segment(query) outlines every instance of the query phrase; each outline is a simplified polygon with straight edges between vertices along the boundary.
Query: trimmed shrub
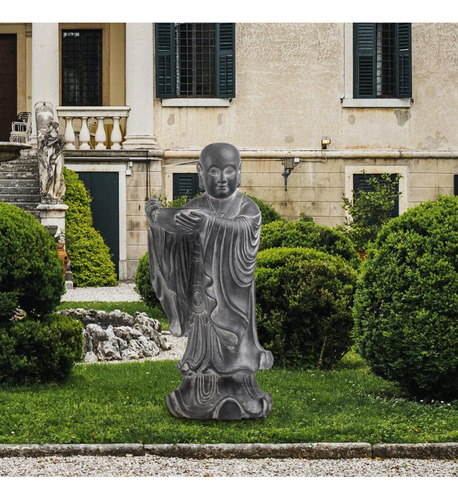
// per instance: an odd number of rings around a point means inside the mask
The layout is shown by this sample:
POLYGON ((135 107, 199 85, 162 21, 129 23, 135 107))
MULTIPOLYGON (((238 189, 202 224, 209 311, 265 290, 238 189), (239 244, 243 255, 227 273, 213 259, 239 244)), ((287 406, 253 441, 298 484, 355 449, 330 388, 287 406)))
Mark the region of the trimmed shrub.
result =
POLYGON ((75 362, 82 360, 83 344, 83 328, 81 322, 66 316, 54 314, 46 316, 39 321, 27 318, 23 320, 0 324, 0 382, 10 384, 36 383, 63 380, 68 376, 75 362))
POLYGON ((152 285, 150 277, 149 260, 148 251, 139 261, 135 276, 136 291, 141 297, 145 304, 152 308, 160 306, 160 302, 157 298, 152 285))
POLYGON ((412 395, 424 398, 458 398, 458 196, 439 197, 436 202, 427 202, 410 209, 399 217, 393 220, 382 229, 362 268, 362 272, 358 282, 354 308, 355 324, 355 333, 361 353, 375 373, 389 380, 396 381, 412 395))
POLYGON ((52 311, 60 302, 61 297, 65 291, 65 286, 62 265, 58 255, 56 243, 45 228, 31 215, 16 206, 0 202, 0 322, 10 319, 18 307, 22 308, 29 316, 38 317, 44 315, 52 311))
POLYGON ((284 220, 277 210, 271 205, 262 201, 262 200, 256 197, 249 195, 244 194, 249 198, 255 202, 259 208, 261 212, 262 222, 263 225, 275 221, 280 220, 284 220))
POLYGON ((255 274, 256 278, 257 318, 259 340, 265 348, 272 351, 277 366, 292 368, 332 368, 353 345, 351 334, 353 323, 351 311, 357 274, 343 259, 307 248, 273 248, 259 252, 255 274))
POLYGON ((109 249, 99 232, 92 227, 93 221, 90 205, 91 198, 83 183, 75 172, 64 168, 64 174, 66 185, 66 190, 64 201, 69 207, 66 213, 66 248, 70 261, 74 285, 79 287, 100 286, 113 286, 117 285, 115 266, 111 259, 109 249))
POLYGON ((311 248, 344 258, 354 268, 358 268, 360 264, 360 260, 356 251, 350 239, 339 231, 325 226, 318 225, 311 221, 300 220, 296 222, 276 221, 262 226, 261 231, 261 235, 260 250, 277 247, 286 247, 290 248, 299 247, 311 248))

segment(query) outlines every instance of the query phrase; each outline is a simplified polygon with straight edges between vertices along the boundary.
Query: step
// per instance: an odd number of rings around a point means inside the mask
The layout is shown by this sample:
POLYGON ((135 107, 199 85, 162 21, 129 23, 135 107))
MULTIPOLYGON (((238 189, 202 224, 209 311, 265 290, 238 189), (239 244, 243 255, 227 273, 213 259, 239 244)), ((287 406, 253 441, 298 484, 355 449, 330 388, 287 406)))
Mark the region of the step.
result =
POLYGON ((0 189, 5 188, 35 188, 39 189, 39 184, 38 179, 33 179, 29 178, 23 179, 2 179, 0 175, 0 189))
POLYGON ((41 198, 40 195, 35 194, 31 194, 27 195, 27 194, 6 195, 2 193, 1 196, 1 201, 3 201, 7 203, 17 204, 18 203, 32 203, 36 202, 37 204, 41 202, 41 198))
POLYGON ((16 186, 12 187, 4 186, 0 183, 0 194, 1 192, 0 198, 4 196, 23 195, 40 195, 40 187, 36 185, 28 186, 16 186))
POLYGON ((1 172, 0 170, 0 180, 3 179, 25 179, 23 180, 32 179, 36 179, 38 183, 38 172, 27 171, 19 172, 10 171, 8 172, 1 172))

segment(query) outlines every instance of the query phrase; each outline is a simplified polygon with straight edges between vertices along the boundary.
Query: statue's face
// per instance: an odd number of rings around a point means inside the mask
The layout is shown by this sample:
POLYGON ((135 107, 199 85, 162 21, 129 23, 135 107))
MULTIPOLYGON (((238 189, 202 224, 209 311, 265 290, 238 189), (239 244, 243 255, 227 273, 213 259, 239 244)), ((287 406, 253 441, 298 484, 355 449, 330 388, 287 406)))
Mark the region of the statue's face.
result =
POLYGON ((220 147, 205 154, 200 163, 202 168, 201 173, 202 178, 205 189, 210 196, 214 198, 222 199, 230 197, 238 188, 240 181, 240 157, 238 151, 232 148, 226 147, 220 147))

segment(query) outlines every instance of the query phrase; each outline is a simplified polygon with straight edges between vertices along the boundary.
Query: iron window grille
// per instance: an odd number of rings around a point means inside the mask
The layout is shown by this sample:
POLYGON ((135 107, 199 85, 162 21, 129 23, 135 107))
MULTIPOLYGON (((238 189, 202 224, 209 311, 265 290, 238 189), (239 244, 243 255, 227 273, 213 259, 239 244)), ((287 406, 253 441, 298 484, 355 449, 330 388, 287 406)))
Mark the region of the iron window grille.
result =
POLYGON ((176 91, 177 97, 215 97, 215 54, 216 48, 215 44, 216 36, 215 38, 216 29, 214 23, 175 23, 176 57, 176 91))
POLYGON ((62 105, 67 106, 98 106, 102 105, 102 30, 62 30, 62 105))

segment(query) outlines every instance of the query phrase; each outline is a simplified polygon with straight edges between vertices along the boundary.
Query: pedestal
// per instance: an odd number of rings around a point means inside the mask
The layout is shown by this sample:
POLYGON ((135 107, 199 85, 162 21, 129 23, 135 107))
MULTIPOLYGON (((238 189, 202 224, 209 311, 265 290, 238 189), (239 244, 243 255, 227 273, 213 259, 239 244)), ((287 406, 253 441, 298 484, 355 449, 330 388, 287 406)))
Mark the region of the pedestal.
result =
MULTIPOLYGON (((68 206, 62 203, 42 203, 37 206, 41 223, 48 231, 53 238, 55 239, 57 244, 65 244, 65 213, 68 208, 68 206)), ((71 272, 68 265, 64 272, 66 289, 73 289, 73 283, 71 277, 71 272)))
POLYGON ((166 396, 167 405, 171 413, 176 417, 195 419, 235 420, 264 418, 269 414, 272 408, 272 398, 271 394, 263 391, 259 386, 253 373, 242 372, 231 375, 205 374, 198 373, 193 375, 185 376, 180 387, 166 396))

